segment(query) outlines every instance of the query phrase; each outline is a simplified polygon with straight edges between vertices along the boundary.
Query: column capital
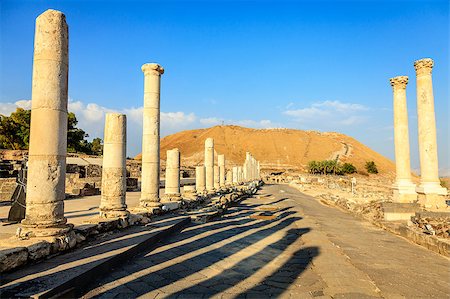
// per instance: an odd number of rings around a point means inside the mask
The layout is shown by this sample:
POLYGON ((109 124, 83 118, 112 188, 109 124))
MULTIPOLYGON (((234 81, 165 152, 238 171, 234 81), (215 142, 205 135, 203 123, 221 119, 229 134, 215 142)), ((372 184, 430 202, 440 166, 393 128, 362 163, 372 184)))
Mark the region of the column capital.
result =
POLYGON ((408 76, 396 76, 398 77, 390 78, 390 82, 391 86, 395 89, 397 88, 406 89, 406 86, 408 82, 408 76))
POLYGON ((414 62, 414 66, 416 71, 416 75, 425 74, 431 74, 432 69, 434 65, 434 61, 430 58, 423 58, 425 59, 421 59, 414 62))
POLYGON ((141 68, 145 75, 153 74, 154 75, 159 75, 157 76, 164 74, 164 68, 160 65, 156 63, 145 63, 141 68))

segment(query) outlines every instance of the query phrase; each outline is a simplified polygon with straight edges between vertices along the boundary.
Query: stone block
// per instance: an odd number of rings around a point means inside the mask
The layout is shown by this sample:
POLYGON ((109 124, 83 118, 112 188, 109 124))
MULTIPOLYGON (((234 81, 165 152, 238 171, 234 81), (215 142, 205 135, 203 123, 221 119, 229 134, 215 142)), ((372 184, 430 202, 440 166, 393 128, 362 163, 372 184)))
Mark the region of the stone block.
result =
POLYGON ((33 260, 38 260, 50 255, 52 247, 52 244, 46 241, 39 241, 29 246, 27 246, 28 254, 28 259, 33 260))
POLYGON ((0 250, 0 273, 2 273, 9 270, 14 269, 26 263, 28 258, 28 252, 26 248, 24 247, 14 247, 16 248, 12 248, 4 249, 0 250))
POLYGON ((387 221, 397 221, 408 220, 413 216, 414 216, 416 212, 421 210, 419 205, 415 203, 397 203, 385 202, 387 203, 382 203, 382 210, 384 214, 384 220, 387 221))

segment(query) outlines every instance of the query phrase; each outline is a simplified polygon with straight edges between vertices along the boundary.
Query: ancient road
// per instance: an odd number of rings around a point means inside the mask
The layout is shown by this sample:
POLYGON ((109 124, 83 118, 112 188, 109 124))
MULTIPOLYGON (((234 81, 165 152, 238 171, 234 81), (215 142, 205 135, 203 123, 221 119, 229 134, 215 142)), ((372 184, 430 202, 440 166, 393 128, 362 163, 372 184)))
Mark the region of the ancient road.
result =
POLYGON ((102 279, 95 283, 85 297, 126 298, 141 296, 145 298, 199 298, 203 297, 226 298, 242 297, 263 298, 272 297, 295 298, 370 298, 374 297, 397 298, 448 298, 450 291, 450 261, 445 258, 355 218, 351 214, 323 205, 316 200, 284 185, 263 186, 259 193, 270 196, 248 199, 230 210, 222 219, 204 224, 193 224, 177 235, 167 240, 155 251, 138 256, 121 268, 113 269, 102 279), (251 218, 269 207, 281 209, 272 217, 251 218))

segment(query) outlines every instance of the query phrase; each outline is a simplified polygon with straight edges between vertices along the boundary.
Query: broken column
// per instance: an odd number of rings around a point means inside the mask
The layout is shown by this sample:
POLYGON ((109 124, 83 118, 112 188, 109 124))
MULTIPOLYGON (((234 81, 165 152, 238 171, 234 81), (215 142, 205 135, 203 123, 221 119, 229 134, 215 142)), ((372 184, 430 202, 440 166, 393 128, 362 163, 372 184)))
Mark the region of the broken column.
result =
POLYGON ((166 166, 165 187, 165 192, 164 201, 177 201, 181 200, 180 185, 180 151, 176 148, 168 151, 167 152, 166 166))
POLYGON ((226 178, 225 182, 226 180, 225 185, 227 186, 231 186, 233 183, 233 175, 232 170, 228 170, 226 173, 226 178))
POLYGON ((196 166, 196 192, 199 194, 204 193, 206 189, 205 182, 205 167, 203 166, 196 166))
POLYGON ((242 183, 244 181, 244 177, 243 168, 242 166, 238 166, 238 183, 242 183))
POLYGON ((104 143, 103 148, 102 179, 102 188, 100 206, 100 217, 111 218, 125 217, 129 214, 127 210, 126 199, 126 115, 117 113, 107 113, 105 117, 104 143))
POLYGON ((406 96, 406 88, 408 81, 408 76, 398 76, 390 79, 390 83, 393 89, 394 128, 395 157, 396 167, 396 180, 393 186, 394 200, 395 202, 406 203, 414 202, 417 198, 416 187, 412 180, 410 165, 410 148, 409 139, 408 118, 406 96))
POLYGON ((219 186, 222 187, 220 188, 225 187, 225 157, 222 153, 221 155, 218 155, 218 159, 219 175, 219 186))
POLYGON ((21 235, 36 236, 49 236, 66 234, 71 228, 64 216, 65 183, 67 142, 68 68, 68 28, 64 14, 55 10, 47 10, 36 18, 32 85, 30 137, 29 146, 28 175, 25 218, 22 222, 21 235))
POLYGON ((214 166, 214 188, 217 192, 220 188, 220 177, 219 166, 215 165, 217 166, 214 166))
POLYGON ((214 184, 214 142, 213 138, 207 138, 205 141, 205 162, 204 160, 205 170, 206 190, 209 192, 213 192, 215 191, 214 184))
POLYGON ((420 159, 421 177, 421 181, 416 190, 419 195, 419 202, 427 208, 436 209, 441 209, 446 207, 445 196, 448 193, 446 188, 441 187, 438 172, 438 159, 437 146, 436 127, 432 81, 432 69, 434 63, 432 59, 427 58, 415 61, 414 65, 416 72, 417 84, 417 102, 418 124, 418 135, 420 159))
POLYGON ((160 177, 160 77, 164 73, 164 69, 159 65, 155 63, 148 63, 141 66, 144 73, 144 96, 143 119, 142 157, 141 184, 141 188, 140 207, 145 209, 150 208, 156 208, 161 206, 159 195, 160 177))
POLYGON ((238 168, 239 167, 235 166, 232 169, 232 180, 233 184, 237 184, 238 182, 238 168))

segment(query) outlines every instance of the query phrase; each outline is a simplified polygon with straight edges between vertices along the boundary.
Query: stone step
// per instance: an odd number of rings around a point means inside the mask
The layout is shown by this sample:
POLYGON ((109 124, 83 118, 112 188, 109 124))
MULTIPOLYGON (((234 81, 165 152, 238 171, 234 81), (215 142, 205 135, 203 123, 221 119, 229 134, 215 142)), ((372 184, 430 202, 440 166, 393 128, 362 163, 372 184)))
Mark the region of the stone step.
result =
POLYGON ((109 273, 111 268, 119 266, 137 254, 148 252, 154 249, 161 240, 180 230, 190 223, 190 217, 166 217, 150 223, 146 226, 131 227, 117 233, 107 233, 102 236, 98 235, 96 240, 71 252, 54 257, 47 260, 10 273, 2 273, 0 291, 2 298, 30 297, 35 298, 66 297, 76 297, 82 294, 87 285, 104 274, 109 273))

